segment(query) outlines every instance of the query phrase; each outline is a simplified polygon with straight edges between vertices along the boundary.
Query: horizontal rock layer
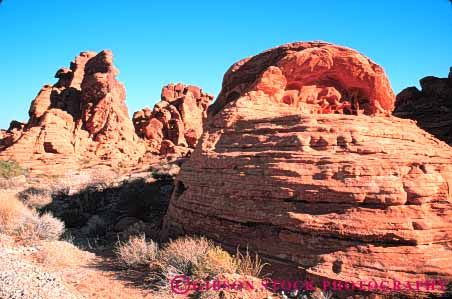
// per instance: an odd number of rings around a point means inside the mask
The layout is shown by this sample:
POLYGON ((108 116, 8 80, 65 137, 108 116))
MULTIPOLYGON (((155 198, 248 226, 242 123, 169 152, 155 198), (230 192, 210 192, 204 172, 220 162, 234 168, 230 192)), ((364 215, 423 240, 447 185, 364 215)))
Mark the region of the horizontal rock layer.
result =
MULTIPOLYGON (((271 57, 289 48, 293 50, 297 44, 274 49, 237 64, 241 68, 254 70, 256 81, 231 101, 212 105, 202 138, 190 159, 182 167, 164 224, 164 238, 184 234, 202 234, 231 247, 248 245, 266 257, 286 263, 295 269, 299 267, 312 277, 350 281, 378 279, 417 280, 452 278, 452 222, 451 188, 452 178, 452 152, 449 146, 417 127, 415 122, 389 116, 391 98, 380 101, 389 105, 385 113, 354 113, 347 115, 340 111, 306 112, 303 107, 295 107, 274 94, 282 94, 286 87, 274 79, 264 88, 259 79, 287 56, 271 62, 258 57, 264 55, 271 57), (260 68, 256 62, 247 67, 247 61, 261 61, 260 68)), ((329 44, 328 56, 338 52, 353 55, 345 61, 359 61, 365 66, 368 62, 360 53, 329 44)), ((239 68, 235 74, 230 69, 226 75, 219 101, 238 82, 242 74, 239 68)), ((369 94, 392 95, 390 90, 375 91, 375 85, 362 85, 369 94)), ((383 74, 378 71, 379 80, 387 82, 383 74)), ((284 54, 304 57, 303 49, 300 53, 284 54)), ((376 98, 369 98, 366 103, 377 103, 376 98)), ((249 77, 245 71, 243 81, 249 77)), ((298 86, 302 90, 304 80, 298 86)), ((369 78, 370 83, 378 79, 369 78)))

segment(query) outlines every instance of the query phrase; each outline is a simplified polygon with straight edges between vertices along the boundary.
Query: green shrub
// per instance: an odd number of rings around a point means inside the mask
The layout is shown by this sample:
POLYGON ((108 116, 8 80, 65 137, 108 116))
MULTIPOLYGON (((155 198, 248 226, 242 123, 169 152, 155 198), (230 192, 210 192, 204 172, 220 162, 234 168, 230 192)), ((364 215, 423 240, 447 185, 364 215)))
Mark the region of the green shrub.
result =
POLYGON ((217 246, 211 246, 208 250, 206 255, 202 261, 194 264, 193 271, 194 276, 201 279, 205 279, 208 277, 212 278, 220 274, 227 273, 236 273, 238 269, 238 264, 236 259, 231 256, 228 252, 224 251, 221 247, 217 246))
POLYGON ((7 178, 5 179, 16 177, 21 175, 26 174, 26 170, 21 167, 17 162, 13 160, 8 160, 10 161, 0 161, 0 177, 3 178, 7 178))

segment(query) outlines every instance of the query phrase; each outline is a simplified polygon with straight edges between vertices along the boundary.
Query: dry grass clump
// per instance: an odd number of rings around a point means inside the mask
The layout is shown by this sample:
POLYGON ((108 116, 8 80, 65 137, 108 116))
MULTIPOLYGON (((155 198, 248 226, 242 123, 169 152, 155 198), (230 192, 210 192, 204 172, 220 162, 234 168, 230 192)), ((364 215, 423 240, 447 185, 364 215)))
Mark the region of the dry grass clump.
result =
POLYGON ((34 217, 31 218, 29 223, 25 223, 24 237, 27 233, 30 234, 29 239, 33 239, 44 240, 52 241, 59 240, 65 231, 65 227, 64 223, 60 220, 54 217, 49 211, 40 216, 34 213, 34 217))
POLYGON ((38 263, 42 265, 51 266, 63 267, 76 266, 86 262, 93 258, 96 255, 81 250, 74 245, 68 242, 62 241, 50 241, 48 242, 43 242, 40 244, 39 249, 33 256, 38 263))
POLYGON ((0 233, 8 235, 14 235, 20 229, 23 224, 28 222, 33 216, 33 212, 29 209, 21 202, 11 195, 7 195, 0 198, 0 233))
POLYGON ((159 250, 158 246, 155 242, 146 240, 145 235, 139 236, 133 236, 126 242, 119 242, 115 252, 119 262, 124 266, 133 268, 138 267, 147 266, 152 263, 155 262, 159 254, 159 250))
POLYGON ((12 236, 18 240, 28 242, 28 241, 47 240, 57 240, 61 237, 65 230, 64 223, 58 219, 53 217, 49 212, 41 216, 34 211, 28 208, 21 202, 12 196, 6 196, 0 199, 0 233, 12 236))
POLYGON ((268 265, 267 263, 263 263, 257 253, 252 257, 247 247, 245 254, 242 254, 238 249, 234 259, 234 264, 237 265, 237 273, 242 275, 247 276, 259 277, 261 274, 264 267, 268 265))
POLYGON ((160 263, 164 271, 168 269, 169 270, 174 268, 179 273, 192 276, 201 263, 205 262, 208 253, 214 246, 211 242, 204 238, 199 238, 185 237, 169 242, 163 249, 160 255, 160 263))
POLYGON ((213 244, 213 243, 204 238, 183 237, 169 242, 161 250, 159 254, 159 259, 150 264, 151 272, 149 278, 158 288, 162 292, 169 292, 171 280, 176 276, 183 275, 194 278, 205 278, 209 275, 206 275, 209 270, 214 268, 214 266, 204 264, 206 262, 209 251, 216 247, 213 244))

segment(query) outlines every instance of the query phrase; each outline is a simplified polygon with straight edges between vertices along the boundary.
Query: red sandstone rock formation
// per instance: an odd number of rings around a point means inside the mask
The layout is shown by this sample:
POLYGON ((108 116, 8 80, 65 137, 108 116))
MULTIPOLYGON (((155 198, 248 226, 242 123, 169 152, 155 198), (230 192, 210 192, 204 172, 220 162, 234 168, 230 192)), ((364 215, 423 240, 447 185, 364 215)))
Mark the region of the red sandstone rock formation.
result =
POLYGON ((414 87, 406 88, 397 95, 394 114, 399 117, 416 120, 419 126, 436 137, 452 145, 452 66, 448 78, 439 78, 431 76, 420 79, 421 91, 414 87))
POLYGON ((202 126, 207 114, 207 108, 214 97, 205 93, 197 86, 178 84, 170 84, 162 88, 161 101, 155 105, 152 111, 148 108, 135 112, 133 117, 133 121, 138 135, 146 140, 150 147, 151 151, 162 154, 183 154, 187 152, 188 148, 194 148, 198 140, 202 133, 202 126))
POLYGON ((240 61, 231 67, 224 77, 223 88, 217 100, 210 108, 205 130, 190 160, 182 166, 164 225, 166 236, 173 236, 184 233, 203 234, 233 248, 248 245, 267 257, 304 269, 308 276, 349 282, 396 279, 402 281, 434 279, 452 280, 452 207, 451 203, 452 152, 450 147, 417 127, 413 121, 400 119, 390 116, 395 99, 382 68, 354 50, 321 42, 288 44, 240 61))
POLYGON ((306 113, 328 113, 361 114, 373 115, 391 112, 394 106, 394 95, 382 68, 363 56, 350 49, 318 42, 309 44, 301 43, 294 43, 266 51, 254 57, 245 58, 232 66, 227 72, 224 77, 222 90, 215 103, 209 110, 214 114, 221 110, 226 104, 240 97, 249 93, 258 97, 265 97, 276 103, 282 102, 299 110, 306 113))
POLYGON ((125 91, 123 85, 115 78, 119 71, 113 66, 113 56, 111 51, 103 51, 97 54, 93 52, 82 52, 71 64, 70 68, 62 68, 54 76, 59 79, 56 84, 44 86, 32 103, 29 112, 29 121, 25 124, 13 122, 1 142, 4 148, 0 154, 0 158, 16 160, 33 171, 41 171, 47 173, 77 167, 80 163, 102 160, 109 164, 115 164, 123 161, 130 163, 139 159, 145 151, 145 145, 136 134, 125 103, 125 91))

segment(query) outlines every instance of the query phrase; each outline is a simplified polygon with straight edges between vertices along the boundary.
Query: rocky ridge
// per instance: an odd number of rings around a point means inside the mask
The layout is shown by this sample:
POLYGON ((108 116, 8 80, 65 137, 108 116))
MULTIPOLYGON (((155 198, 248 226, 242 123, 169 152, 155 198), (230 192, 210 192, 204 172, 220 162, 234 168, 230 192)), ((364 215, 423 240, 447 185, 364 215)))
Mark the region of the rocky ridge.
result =
POLYGON ((409 87, 400 92, 397 96, 395 107, 394 115, 402 118, 406 118, 415 120, 419 126, 439 139, 444 141, 452 146, 452 66, 447 79, 430 76, 424 78, 420 80, 421 91, 416 87, 409 87))
POLYGON ((202 92, 200 88, 181 84, 170 84, 162 90, 162 101, 155 106, 153 111, 146 109, 136 113, 133 122, 129 116, 128 109, 125 102, 125 87, 116 78, 119 72, 113 63, 112 51, 106 50, 99 53, 91 52, 83 52, 71 63, 70 68, 60 68, 54 76, 59 80, 53 85, 45 84, 31 104, 28 123, 13 121, 7 131, 0 131, 0 160, 15 160, 35 174, 55 174, 89 165, 100 164, 125 167, 149 160, 158 159, 158 154, 170 154, 184 156, 189 152, 189 147, 194 147, 202 131, 202 122, 206 114, 207 107, 213 97, 202 92))

